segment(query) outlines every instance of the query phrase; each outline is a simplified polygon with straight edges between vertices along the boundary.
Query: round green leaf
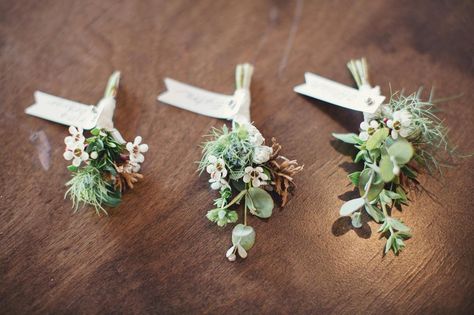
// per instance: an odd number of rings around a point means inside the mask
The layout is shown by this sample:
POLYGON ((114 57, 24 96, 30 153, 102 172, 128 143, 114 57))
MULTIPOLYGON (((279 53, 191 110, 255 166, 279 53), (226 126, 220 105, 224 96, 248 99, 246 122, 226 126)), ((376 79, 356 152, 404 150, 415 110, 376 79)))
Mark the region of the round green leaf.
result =
MULTIPOLYGON (((376 173, 375 173, 369 191, 366 197, 368 199, 367 200, 371 201, 375 199, 379 194, 382 190, 384 186, 384 182, 381 180, 380 176, 376 173)), ((361 197, 365 195, 365 187, 370 178, 371 175, 374 170, 368 168, 364 170, 360 173, 359 180, 359 184, 358 186, 361 197)))
POLYGON ((232 241, 233 245, 235 245, 240 242, 240 244, 244 249, 248 251, 251 247, 252 248, 255 242, 255 233, 254 229, 250 226, 248 226, 241 224, 237 224, 234 228, 232 232, 232 241))
POLYGON ((414 152, 413 146, 408 142, 406 140, 402 140, 400 139, 391 145, 387 150, 389 155, 394 157, 397 162, 399 165, 403 165, 409 162, 413 156, 414 152))
POLYGON ((379 129, 367 140, 366 145, 367 150, 372 150, 378 148, 387 137, 389 133, 387 128, 381 128, 383 129, 379 129))
POLYGON ((394 166, 388 155, 384 155, 381 159, 379 167, 380 167, 380 173, 382 178, 384 182, 388 182, 392 181, 395 176, 393 172, 393 166, 394 166))
POLYGON ((251 198, 250 203, 253 205, 254 209, 250 209, 251 213, 261 218, 268 218, 272 215, 272 211, 274 207, 274 203, 272 198, 269 193, 262 189, 261 188, 251 187, 248 191, 246 198, 251 198))
POLYGON ((365 200, 362 198, 358 198, 350 200, 343 204, 340 210, 340 215, 343 216, 349 216, 354 212, 360 209, 365 204, 365 200))

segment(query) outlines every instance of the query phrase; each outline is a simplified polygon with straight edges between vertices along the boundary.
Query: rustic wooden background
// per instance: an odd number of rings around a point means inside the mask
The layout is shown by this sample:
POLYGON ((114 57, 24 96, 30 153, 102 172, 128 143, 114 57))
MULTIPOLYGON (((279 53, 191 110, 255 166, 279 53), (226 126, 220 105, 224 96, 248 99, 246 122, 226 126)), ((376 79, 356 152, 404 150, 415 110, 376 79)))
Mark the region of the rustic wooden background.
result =
POLYGON ((292 87, 303 82, 304 71, 311 71, 349 85, 353 83, 344 64, 351 58, 367 56, 371 67, 372 81, 388 94, 389 82, 394 89, 416 90, 420 86, 435 86, 439 97, 463 94, 461 98, 443 104, 443 117, 452 128, 451 138, 465 153, 474 151, 474 100, 473 62, 474 2, 470 1, 38 1, 0 1, 0 137, 1 141, 0 212, 0 313, 236 313, 403 314, 474 313, 473 189, 474 160, 469 158, 447 172, 441 181, 422 175, 421 182, 435 198, 426 193, 412 195, 413 203, 398 215, 413 229, 414 236, 399 257, 381 255, 384 241, 378 238, 376 224, 370 223, 357 233, 349 228, 348 220, 338 218, 338 211, 350 188, 345 172, 352 158, 339 152, 345 147, 333 141, 329 133, 355 131, 362 115, 294 94, 292 87), (221 231, 204 217, 213 199, 205 177, 198 178, 194 162, 200 158, 201 135, 224 122, 158 103, 155 97, 164 90, 163 78, 167 76, 221 93, 233 93, 235 64, 247 61, 254 65, 252 118, 265 136, 275 136, 283 145, 287 155, 305 164, 305 171, 298 177, 298 194, 287 207, 265 222, 252 218, 258 239, 247 260, 229 264, 224 255, 230 244, 230 226, 221 231), (66 127, 25 115, 23 110, 32 103, 35 89, 87 103, 95 103, 102 95, 106 79, 114 69, 123 71, 115 122, 127 140, 141 134, 150 147, 143 169, 146 178, 109 217, 98 217, 89 208, 73 215, 70 201, 62 199, 69 174, 62 156, 66 127))

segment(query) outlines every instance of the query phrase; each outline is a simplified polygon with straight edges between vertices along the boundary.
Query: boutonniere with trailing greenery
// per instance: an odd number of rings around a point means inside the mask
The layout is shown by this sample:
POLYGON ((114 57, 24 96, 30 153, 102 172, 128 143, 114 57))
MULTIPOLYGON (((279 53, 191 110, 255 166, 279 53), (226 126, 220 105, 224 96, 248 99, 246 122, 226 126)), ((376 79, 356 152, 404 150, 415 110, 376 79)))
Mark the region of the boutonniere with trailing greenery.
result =
MULTIPOLYGON (((265 219, 271 217, 275 204, 271 192, 273 192, 279 197, 282 208, 286 205, 290 194, 294 191, 295 185, 293 177, 303 169, 295 160, 290 160, 280 155, 281 147, 273 137, 271 146, 265 145, 265 140, 261 133, 250 121, 250 96, 248 93, 246 104, 242 104, 238 113, 233 117, 232 126, 230 130, 225 125, 220 129, 213 129, 208 141, 203 143, 203 155, 198 168, 201 172, 206 171, 210 177, 209 182, 211 188, 219 193, 219 197, 214 200, 214 209, 208 211, 206 217, 220 227, 239 222, 239 211, 242 215, 242 222, 234 226, 232 233, 232 245, 225 254, 230 261, 236 261, 236 253, 242 258, 246 258, 255 241, 255 231, 248 223, 248 214, 265 219), (236 210, 240 205, 241 211, 236 210)), ((236 81, 237 91, 249 91, 253 68, 250 64, 237 65, 236 74, 236 81)))
POLYGON ((63 155, 66 160, 71 161, 68 170, 72 172, 72 179, 67 182, 68 189, 66 194, 72 201, 76 212, 80 205, 91 205, 99 215, 100 211, 107 214, 105 207, 115 207, 120 203, 122 194, 126 189, 132 189, 135 183, 144 177, 139 172, 141 163, 145 160, 143 153, 148 152, 148 145, 141 143, 143 139, 139 136, 135 138, 134 142, 126 142, 114 127, 112 119, 115 106, 115 98, 118 88, 119 72, 113 74, 109 80, 104 97, 97 106, 101 114, 97 122, 97 127, 90 131, 90 136, 85 137, 83 128, 73 126, 69 126, 69 135, 65 139, 65 151, 63 155))
MULTIPOLYGON (((421 100, 421 89, 417 92, 406 96, 401 92, 393 93, 387 103, 382 104, 374 114, 364 114, 364 120, 360 125, 360 133, 338 134, 334 133, 333 136, 342 141, 354 145, 358 152, 353 162, 362 164, 362 170, 349 174, 348 178, 359 191, 360 196, 343 204, 340 210, 340 216, 351 216, 354 228, 360 228, 362 211, 366 212, 374 221, 381 224, 378 232, 387 238, 385 249, 385 253, 391 250, 397 255, 405 246, 405 240, 411 237, 410 229, 402 220, 395 217, 392 210, 399 209, 409 201, 407 194, 411 184, 418 185, 417 175, 424 170, 430 172, 439 170, 440 162, 453 153, 448 143, 447 136, 447 130, 443 125, 441 120, 435 115, 436 109, 432 94, 427 101, 421 100)), ((365 59, 349 61, 348 66, 359 88, 369 88, 367 65, 365 59)))
POLYGON ((279 199, 282 207, 286 205, 290 195, 295 189, 294 176, 304 168, 294 160, 290 160, 280 154, 281 147, 273 138, 270 145, 265 144, 265 139, 257 128, 251 123, 250 114, 250 84, 253 71, 253 66, 249 64, 239 64, 236 69, 236 89, 233 95, 226 95, 215 93, 198 88, 168 78, 164 81, 169 90, 159 95, 158 100, 178 107, 212 117, 221 118, 232 120, 231 129, 224 125, 221 129, 214 128, 203 144, 203 153, 199 166, 199 172, 208 174, 210 187, 219 194, 214 203, 214 208, 208 211, 206 217, 220 227, 241 222, 235 225, 232 232, 232 244, 225 256, 231 261, 235 261, 238 255, 242 258, 246 258, 255 241, 255 231, 249 224, 249 215, 265 219, 269 218, 272 214, 275 206, 274 198, 279 199))
POLYGON ((248 250, 253 246, 255 239, 255 231, 248 223, 248 214, 265 219, 271 217, 274 207, 274 200, 269 192, 275 192, 279 197, 282 207, 286 205, 289 195, 295 188, 293 177, 303 169, 295 160, 290 160, 280 155, 281 147, 273 137, 271 147, 264 144, 265 140, 256 127, 250 123, 233 121, 232 129, 230 130, 225 126, 220 129, 214 129, 208 141, 204 143, 203 154, 199 169, 208 173, 210 177, 209 182, 212 189, 218 191, 219 196, 214 202, 215 208, 209 211, 206 216, 211 221, 222 227, 230 223, 236 223, 239 219, 238 213, 235 209, 236 205, 241 205, 243 221, 235 226, 232 233, 232 246, 225 256, 231 261, 236 260, 236 252, 241 258, 246 258, 248 250))

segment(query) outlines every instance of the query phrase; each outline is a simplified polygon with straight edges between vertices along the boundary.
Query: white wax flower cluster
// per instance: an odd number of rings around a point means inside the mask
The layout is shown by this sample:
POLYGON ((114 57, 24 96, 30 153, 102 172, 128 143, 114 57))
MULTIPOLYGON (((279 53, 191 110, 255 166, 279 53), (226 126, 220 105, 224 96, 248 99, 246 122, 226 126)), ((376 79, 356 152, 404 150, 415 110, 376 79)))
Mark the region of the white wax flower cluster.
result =
MULTIPOLYGON (((365 121, 360 124, 361 131, 359 135, 360 140, 367 141, 371 135, 373 135, 378 129, 382 127, 386 127, 390 129, 390 133, 391 137, 395 140, 400 136, 404 138, 408 137, 411 133, 413 129, 412 126, 412 117, 410 113, 406 110, 398 110, 388 115, 380 121, 372 119, 367 122, 365 121)), ((385 113, 387 110, 384 110, 385 113)))
POLYGON ((148 145, 146 144, 142 144, 142 138, 141 136, 137 136, 134 140, 134 142, 129 142, 126 144, 126 148, 129 153, 129 161, 128 165, 130 165, 132 169, 133 172, 138 172, 140 169, 140 164, 144 162, 144 157, 143 153, 146 153, 148 150, 148 145))
MULTIPOLYGON (((67 136, 64 141, 66 145, 66 149, 63 155, 66 160, 72 160, 72 165, 77 167, 83 162, 87 162, 89 158, 89 154, 85 150, 86 147, 85 142, 85 138, 83 134, 83 129, 74 127, 75 126, 70 126, 68 130, 69 130, 70 136, 67 136)), ((96 158, 98 153, 94 153, 92 158, 96 158)))
MULTIPOLYGON (((67 136, 64 141, 66 146, 63 156, 68 161, 72 160, 72 166, 79 167, 83 163, 89 164, 88 163, 90 159, 94 160, 98 158, 99 154, 97 151, 88 152, 86 151, 87 147, 86 139, 83 134, 83 128, 77 128, 71 125, 68 129, 71 136, 67 136)), ((140 164, 144 162, 144 153, 148 151, 148 144, 142 144, 142 136, 137 136, 134 140, 134 142, 128 142, 125 146, 129 154, 129 161, 124 165, 120 166, 122 170, 128 173, 137 173, 140 169, 140 164)), ((104 131, 100 130, 99 133, 101 136, 105 136, 104 131)))

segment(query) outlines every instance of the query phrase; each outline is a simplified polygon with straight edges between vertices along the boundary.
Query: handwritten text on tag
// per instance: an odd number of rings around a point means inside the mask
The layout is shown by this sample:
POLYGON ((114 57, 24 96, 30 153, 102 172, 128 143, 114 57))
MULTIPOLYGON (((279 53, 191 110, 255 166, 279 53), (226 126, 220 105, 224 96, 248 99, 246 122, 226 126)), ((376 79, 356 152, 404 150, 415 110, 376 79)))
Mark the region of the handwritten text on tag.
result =
POLYGON ((333 104, 347 108, 367 113, 374 113, 383 102, 386 97, 379 95, 378 88, 363 90, 359 90, 311 73, 305 73, 305 79, 306 83, 299 85, 294 88, 295 92, 333 104))
POLYGON ((165 84, 168 90, 158 96, 158 100, 165 103, 187 110, 200 114, 216 118, 227 119, 231 118, 237 113, 239 109, 235 101, 233 96, 216 93, 212 92, 179 82, 169 78, 165 78, 165 84))
POLYGON ((34 95, 35 99, 35 104, 32 105, 24 110, 27 114, 31 115, 65 125, 70 125, 87 129, 91 129, 95 127, 100 113, 96 106, 88 105, 72 101, 51 95, 38 91, 36 91, 34 95))

